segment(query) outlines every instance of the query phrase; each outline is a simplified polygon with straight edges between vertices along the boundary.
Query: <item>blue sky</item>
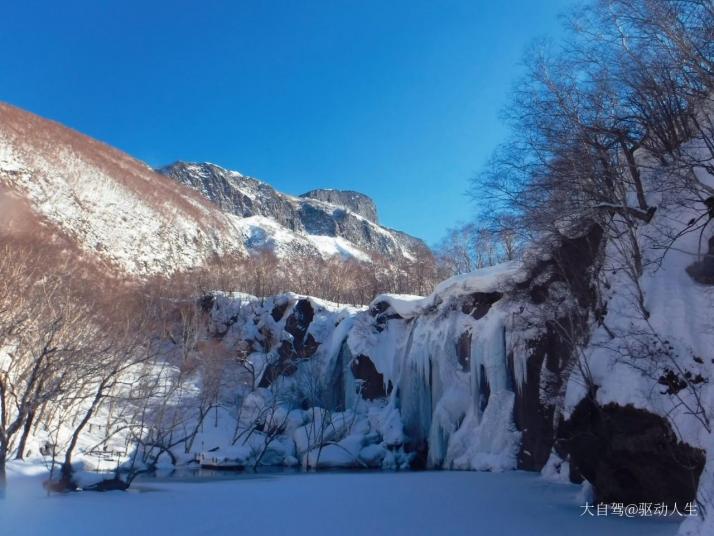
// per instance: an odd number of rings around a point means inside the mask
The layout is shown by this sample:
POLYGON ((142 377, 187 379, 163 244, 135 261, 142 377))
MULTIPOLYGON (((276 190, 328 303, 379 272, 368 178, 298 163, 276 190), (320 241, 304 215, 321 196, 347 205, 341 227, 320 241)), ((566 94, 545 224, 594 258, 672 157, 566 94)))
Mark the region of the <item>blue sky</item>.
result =
POLYGON ((318 186, 360 190, 376 199, 382 223, 436 242, 447 227, 472 217, 472 205, 464 194, 468 183, 506 133, 498 115, 518 74, 522 51, 535 38, 546 35, 557 37, 560 27, 557 17, 573 0, 443 1, 210 1, 55 1, 4 2, 0 24, 0 99, 56 120, 117 147, 156 167, 176 160, 209 161, 263 179, 282 191, 298 194, 318 186))

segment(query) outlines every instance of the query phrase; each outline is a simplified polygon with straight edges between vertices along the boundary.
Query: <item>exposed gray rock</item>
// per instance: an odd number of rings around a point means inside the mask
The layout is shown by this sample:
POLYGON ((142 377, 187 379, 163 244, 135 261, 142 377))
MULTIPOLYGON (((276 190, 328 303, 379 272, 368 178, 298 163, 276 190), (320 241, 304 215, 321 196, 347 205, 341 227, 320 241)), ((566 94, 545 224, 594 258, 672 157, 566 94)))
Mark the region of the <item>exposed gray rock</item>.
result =
POLYGON ((192 163, 178 162, 162 168, 159 172, 197 190, 224 211, 243 217, 260 216, 272 219, 296 233, 344 238, 365 252, 388 257, 418 256, 429 250, 423 241, 407 234, 378 225, 375 203, 367 196, 358 192, 329 190, 314 190, 298 197, 292 196, 279 192, 269 185, 256 179, 207 163, 192 163))
POLYGON ((300 195, 299 197, 315 199, 343 207, 375 223, 378 223, 377 210, 375 203, 371 198, 359 192, 351 191, 328 189, 315 189, 300 195))

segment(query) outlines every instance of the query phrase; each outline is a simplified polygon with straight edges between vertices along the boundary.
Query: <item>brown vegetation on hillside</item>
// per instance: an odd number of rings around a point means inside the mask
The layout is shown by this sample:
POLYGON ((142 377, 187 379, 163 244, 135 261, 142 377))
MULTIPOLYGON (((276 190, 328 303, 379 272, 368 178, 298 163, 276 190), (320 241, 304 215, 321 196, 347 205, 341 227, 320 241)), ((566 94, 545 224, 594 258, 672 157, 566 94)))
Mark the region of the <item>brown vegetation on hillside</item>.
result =
MULTIPOLYGON (((68 152, 81 163, 113 180, 159 211, 166 211, 170 207, 183 213, 190 218, 202 221, 215 210, 208 200, 195 191, 172 180, 154 171, 145 164, 112 147, 55 122, 43 118, 0 101, 0 135, 6 137, 13 147, 22 149, 20 157, 34 169, 44 169, 43 161, 54 169, 63 170, 68 174, 65 178, 69 181, 77 180, 79 171, 76 167, 77 163, 62 161, 68 152)), ((207 223, 218 225, 220 220, 210 219, 207 223)))
POLYGON ((395 264, 394 259, 375 258, 370 262, 342 258, 337 256, 326 259, 317 258, 301 259, 281 259, 270 251, 267 250, 248 256, 235 255, 213 256, 202 268, 165 277, 154 278, 146 284, 179 290, 183 294, 204 295, 212 291, 243 292, 261 297, 288 292, 312 296, 343 304, 369 304, 376 295, 383 293, 395 293, 425 295, 430 293, 437 282, 445 275, 430 252, 426 251, 413 260, 403 259, 395 264))

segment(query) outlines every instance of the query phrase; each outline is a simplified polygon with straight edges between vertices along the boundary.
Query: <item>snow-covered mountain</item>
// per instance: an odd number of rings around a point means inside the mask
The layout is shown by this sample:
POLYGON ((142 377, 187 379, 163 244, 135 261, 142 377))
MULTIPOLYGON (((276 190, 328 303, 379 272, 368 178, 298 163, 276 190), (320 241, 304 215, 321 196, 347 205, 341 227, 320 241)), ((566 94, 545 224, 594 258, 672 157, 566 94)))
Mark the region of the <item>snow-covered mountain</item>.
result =
POLYGON ((0 193, 4 228, 30 231, 39 225, 76 243, 87 255, 125 273, 144 275, 171 272, 201 265, 212 255, 230 253, 246 254, 268 248, 281 257, 340 256, 369 261, 374 254, 411 258, 424 245, 421 241, 382 227, 354 210, 369 216, 376 211, 359 193, 360 203, 345 207, 312 198, 325 197, 315 193, 304 199, 280 194, 266 184, 214 166, 177 164, 158 173, 143 163, 118 150, 61 125, 0 102, 0 193))
POLYGON ((323 243, 328 236, 338 243, 346 241, 363 252, 389 257, 393 256, 410 258, 415 253, 427 249, 422 241, 403 233, 380 226, 377 222, 377 210, 373 201, 365 195, 357 192, 320 189, 311 191, 296 197, 279 192, 266 183, 210 163, 192 163, 178 162, 158 170, 163 174, 198 191, 225 212, 244 218, 263 217, 271 219, 293 232, 310 237, 323 237, 318 242, 323 243))

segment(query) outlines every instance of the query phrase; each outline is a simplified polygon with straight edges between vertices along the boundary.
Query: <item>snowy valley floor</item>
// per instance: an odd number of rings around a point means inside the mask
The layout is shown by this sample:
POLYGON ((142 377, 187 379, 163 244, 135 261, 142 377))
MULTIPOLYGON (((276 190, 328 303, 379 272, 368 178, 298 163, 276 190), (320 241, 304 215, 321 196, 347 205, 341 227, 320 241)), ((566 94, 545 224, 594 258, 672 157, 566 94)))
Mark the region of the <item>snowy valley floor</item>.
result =
POLYGON ((41 477, 14 476, 10 478, 4 497, 0 497, 0 534, 9 536, 102 534, 109 535, 166 535, 281 534, 306 535, 339 534, 438 535, 455 534, 484 535, 597 535, 620 536, 645 534, 652 536, 676 535, 678 524, 675 520, 645 518, 635 519, 582 517, 577 486, 549 483, 533 473, 444 472, 282 474, 278 475, 235 475, 235 479, 205 480, 144 480, 131 492, 86 493, 46 496, 40 486, 41 477))

